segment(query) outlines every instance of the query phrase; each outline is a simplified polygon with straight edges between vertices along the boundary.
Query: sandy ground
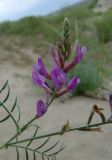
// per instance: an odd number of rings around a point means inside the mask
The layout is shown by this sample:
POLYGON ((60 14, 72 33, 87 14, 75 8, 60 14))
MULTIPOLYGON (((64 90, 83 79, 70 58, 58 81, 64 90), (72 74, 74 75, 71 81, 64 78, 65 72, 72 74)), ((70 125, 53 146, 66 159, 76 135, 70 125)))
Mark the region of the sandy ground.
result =
MULTIPOLYGON (((112 144, 112 125, 101 126, 102 130, 102 133, 96 132, 92 132, 76 131, 64 134, 63 136, 57 136, 51 139, 51 143, 55 143, 58 138, 60 140, 60 144, 63 143, 66 147, 63 152, 59 154, 58 159, 61 160, 80 160, 84 159, 89 160, 110 160, 112 156, 111 150, 112 144)), ((63 125, 69 120, 71 128, 72 127, 80 126, 86 124, 89 113, 93 104, 97 104, 103 108, 104 108, 104 112, 107 117, 109 112, 109 107, 108 102, 96 99, 89 98, 85 97, 75 97, 68 100, 64 99, 64 101, 60 100, 56 100, 45 116, 40 119, 36 122, 42 128, 40 134, 48 133, 58 131, 60 131, 63 125)), ((31 67, 24 67, 26 68, 21 67, 19 68, 10 64, 6 62, 6 63, 0 65, 0 88, 5 81, 9 78, 9 82, 11 89, 11 93, 10 98, 7 104, 7 107, 10 107, 16 95, 18 98, 18 103, 21 109, 22 114, 20 123, 24 124, 26 122, 35 115, 35 104, 37 100, 42 97, 42 93, 32 84, 31 79, 31 67)), ((0 124, 0 142, 3 143, 12 135, 14 131, 14 127, 10 121, 0 124)), ((15 160, 15 153, 13 149, 4 150, 0 151, 0 160, 15 160)), ((25 159, 24 151, 20 150, 21 160, 25 159)), ((32 134, 32 130, 22 135, 27 137, 32 134)), ((100 118, 96 115, 93 121, 101 122, 100 118)), ((0 118, 2 115, 3 111, 0 112, 0 118)), ((14 113, 16 117, 18 113, 14 113)), ((38 145, 35 141, 34 145, 38 145)), ((38 156, 37 159, 41 159, 38 156)))
POLYGON ((99 0, 96 6, 93 10, 95 12, 105 12, 112 8, 112 0, 99 0))

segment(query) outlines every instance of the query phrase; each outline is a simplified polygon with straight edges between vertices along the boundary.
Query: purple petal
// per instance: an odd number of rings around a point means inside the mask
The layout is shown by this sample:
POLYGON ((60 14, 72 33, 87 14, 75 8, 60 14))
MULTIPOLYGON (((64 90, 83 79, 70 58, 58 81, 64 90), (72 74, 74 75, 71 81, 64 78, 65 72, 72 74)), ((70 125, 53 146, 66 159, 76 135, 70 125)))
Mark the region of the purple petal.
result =
POLYGON ((109 95, 109 101, 111 113, 112 113, 112 93, 110 94, 109 95))
POLYGON ((45 77, 41 76, 39 73, 34 70, 33 69, 32 75, 32 79, 35 85, 39 86, 40 88, 45 82, 45 77))
POLYGON ((87 53, 87 49, 84 45, 81 49, 82 57, 83 58, 87 53))
POLYGON ((70 92, 72 90, 80 83, 80 78, 76 77, 73 77, 69 82, 67 88, 70 92))
POLYGON ((47 71, 45 66, 42 60, 42 58, 38 58, 38 60, 36 64, 34 66, 35 70, 41 74, 41 75, 46 76, 47 75, 47 71))
POLYGON ((45 81, 45 77, 41 75, 37 72, 34 70, 33 69, 32 75, 32 79, 35 85, 39 86, 40 87, 41 87, 47 91, 45 92, 51 93, 52 92, 50 88, 48 86, 45 81))
POLYGON ((42 88, 46 90, 47 93, 51 94, 52 92, 52 90, 48 87, 47 83, 46 83, 42 85, 42 88))
POLYGON ((60 90, 65 83, 66 81, 66 74, 63 72, 64 71, 58 68, 54 68, 51 72, 51 76, 53 84, 56 90, 60 90))
POLYGON ((36 116, 40 117, 44 115, 47 111, 47 107, 45 103, 41 100, 39 100, 38 102, 37 100, 36 112, 36 116))
POLYGON ((80 45, 78 42, 76 49, 76 54, 74 59, 74 63, 77 64, 78 63, 83 59, 87 52, 87 48, 86 47, 82 47, 82 49, 80 45))
POLYGON ((80 54, 81 52, 81 47, 79 43, 77 43, 76 48, 76 53, 80 54))

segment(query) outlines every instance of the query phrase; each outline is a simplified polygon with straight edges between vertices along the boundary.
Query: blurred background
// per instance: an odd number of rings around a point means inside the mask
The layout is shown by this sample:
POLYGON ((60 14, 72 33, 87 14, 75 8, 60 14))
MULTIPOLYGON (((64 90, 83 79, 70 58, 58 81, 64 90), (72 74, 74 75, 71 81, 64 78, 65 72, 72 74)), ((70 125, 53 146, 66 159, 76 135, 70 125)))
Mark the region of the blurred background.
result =
MULTIPOLYGON (((112 50, 111 46, 112 40, 112 1, 110 0, 56 0, 58 1, 50 0, 30 0, 26 1, 10 0, 1 0, 0 3, 0 63, 4 64, 9 63, 13 66, 13 65, 18 68, 23 66, 23 67, 31 67, 36 60, 38 55, 45 57, 50 55, 49 50, 51 44, 55 44, 58 42, 60 34, 63 28, 63 21, 65 17, 69 17, 71 28, 72 43, 74 47, 75 39, 79 39, 82 44, 88 47, 89 52, 85 60, 81 64, 77 66, 75 72, 74 70, 70 73, 70 77, 74 74, 78 75, 82 78, 82 82, 77 89, 78 94, 85 94, 85 93, 93 95, 93 92, 96 91, 95 96, 98 92, 101 96, 102 91, 105 87, 108 91, 112 86, 111 82, 112 78, 112 71, 111 67, 112 56, 111 52, 112 50), (78 30, 76 28, 76 22, 77 26, 78 30)), ((16 78, 23 75, 16 72, 14 74, 16 78)), ((50 62, 51 61, 47 61, 46 64, 49 68, 50 62)), ((77 91, 73 91, 75 95, 76 92, 77 91)))
MULTIPOLYGON (((68 119, 73 123, 80 124, 86 120, 92 105, 96 103, 104 107, 106 115, 109 111, 108 102, 102 100, 108 99, 107 93, 112 92, 112 0, 39 0, 0 0, 0 89, 7 79, 8 80, 12 91, 11 94, 11 101, 17 95, 20 107, 21 107, 23 118, 22 120, 27 121, 27 119, 35 114, 35 106, 37 99, 42 98, 43 96, 43 91, 34 86, 31 78, 32 66, 37 61, 37 57, 41 55, 49 70, 52 64, 51 59, 50 47, 52 44, 57 45, 58 42, 63 29, 63 21, 65 17, 68 17, 70 21, 71 31, 71 35, 73 50, 70 57, 71 60, 75 54, 74 47, 76 39, 79 39, 80 43, 88 48, 88 53, 84 60, 71 71, 68 76, 70 78, 77 74, 81 79, 81 84, 71 93, 57 101, 53 108, 51 107, 50 111, 39 121, 45 131, 56 130, 68 119), (66 99, 67 103, 64 103, 66 99), (67 108, 71 106, 71 109, 67 108), (92 98, 87 98, 88 96, 92 98), (54 117, 54 112, 56 113, 54 117)), ((91 154, 91 160, 112 159, 111 150, 112 145, 110 142, 111 132, 107 130, 100 138, 102 143, 99 145, 99 136, 93 138, 93 134, 87 134, 83 136, 80 134, 75 136, 71 134, 71 137, 67 136, 65 138, 65 144, 69 144, 67 152, 62 154, 62 159, 67 159, 74 160, 74 156, 79 160, 84 159, 89 160, 91 154), (107 149, 103 146, 108 142, 107 149), (73 142, 73 138, 78 141, 73 142), (74 154, 74 150, 77 150, 76 154, 74 154), (90 144, 94 142, 94 146, 90 144), (86 135, 87 141, 85 138, 86 135)), ((12 131, 7 132, 6 130, 10 123, 7 123, 0 134, 1 140, 8 137, 12 131)), ((12 160, 13 154, 5 153, 5 150, 1 155, 2 160, 6 160, 7 157, 12 160)))

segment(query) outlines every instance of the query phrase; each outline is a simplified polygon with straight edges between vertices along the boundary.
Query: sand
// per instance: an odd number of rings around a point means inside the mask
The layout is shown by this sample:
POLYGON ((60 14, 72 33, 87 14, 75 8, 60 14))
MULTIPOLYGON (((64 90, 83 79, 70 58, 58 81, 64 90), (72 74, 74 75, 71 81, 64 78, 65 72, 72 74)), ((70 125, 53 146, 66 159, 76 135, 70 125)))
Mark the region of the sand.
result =
POLYGON ((99 0, 96 6, 93 10, 93 11, 99 13, 97 12, 102 12, 102 13, 107 11, 112 8, 112 1, 110 0, 99 0))
MULTIPOLYGON (((49 144, 54 143, 59 139, 61 143, 66 147, 63 152, 58 155, 57 159, 62 160, 84 160, 82 159, 91 160, 110 160, 112 156, 111 150, 112 144, 112 125, 106 125, 101 127, 102 132, 95 132, 75 131, 67 133, 54 137, 49 144)), ((68 119, 71 127, 75 127, 85 125, 87 121, 89 114, 93 104, 97 104, 103 108, 104 108, 104 112, 107 118, 110 111, 108 102, 106 101, 80 96, 68 99, 65 98, 60 100, 56 100, 49 109, 47 113, 40 119, 36 123, 42 128, 40 134, 48 133, 58 131, 60 131, 63 125, 64 125, 68 119)), ((19 97, 18 98, 18 103, 21 109, 22 114, 20 123, 23 124, 32 118, 35 114, 35 105, 37 100, 44 97, 42 91, 37 89, 32 83, 31 78, 31 67, 19 67, 14 66, 9 63, 5 63, 0 65, 0 88, 4 82, 9 78, 9 84, 11 89, 11 93, 10 98, 7 104, 7 108, 12 104, 15 96, 19 97)), ((0 125, 0 142, 3 143, 13 135, 14 129, 14 125, 12 125, 11 120, 0 125)), ((6 150, 0 150, 0 160, 16 160, 14 149, 9 148, 6 150)), ((23 150, 20 150, 20 160, 25 160, 25 155, 23 150)), ((101 122, 100 116, 96 115, 92 122, 101 122)), ((30 130, 22 136, 27 137, 32 134, 32 130, 30 130)), ((14 111, 15 117, 17 117, 17 113, 14 111)), ((39 145, 35 141, 34 146, 39 145)), ((0 117, 1 117, 3 112, 1 110, 0 117)), ((41 159, 41 158, 37 156, 37 159, 41 159)), ((29 158, 32 159, 32 156, 29 158)))

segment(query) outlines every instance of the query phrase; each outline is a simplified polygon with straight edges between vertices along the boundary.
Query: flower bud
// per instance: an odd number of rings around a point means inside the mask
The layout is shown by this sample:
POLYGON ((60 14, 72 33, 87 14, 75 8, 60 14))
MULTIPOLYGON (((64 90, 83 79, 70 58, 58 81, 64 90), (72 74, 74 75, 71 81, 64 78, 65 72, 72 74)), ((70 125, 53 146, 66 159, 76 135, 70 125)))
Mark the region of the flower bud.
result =
POLYGON ((45 103, 41 100, 39 100, 38 102, 37 100, 36 112, 36 116, 39 117, 43 116, 47 111, 47 107, 45 103))

